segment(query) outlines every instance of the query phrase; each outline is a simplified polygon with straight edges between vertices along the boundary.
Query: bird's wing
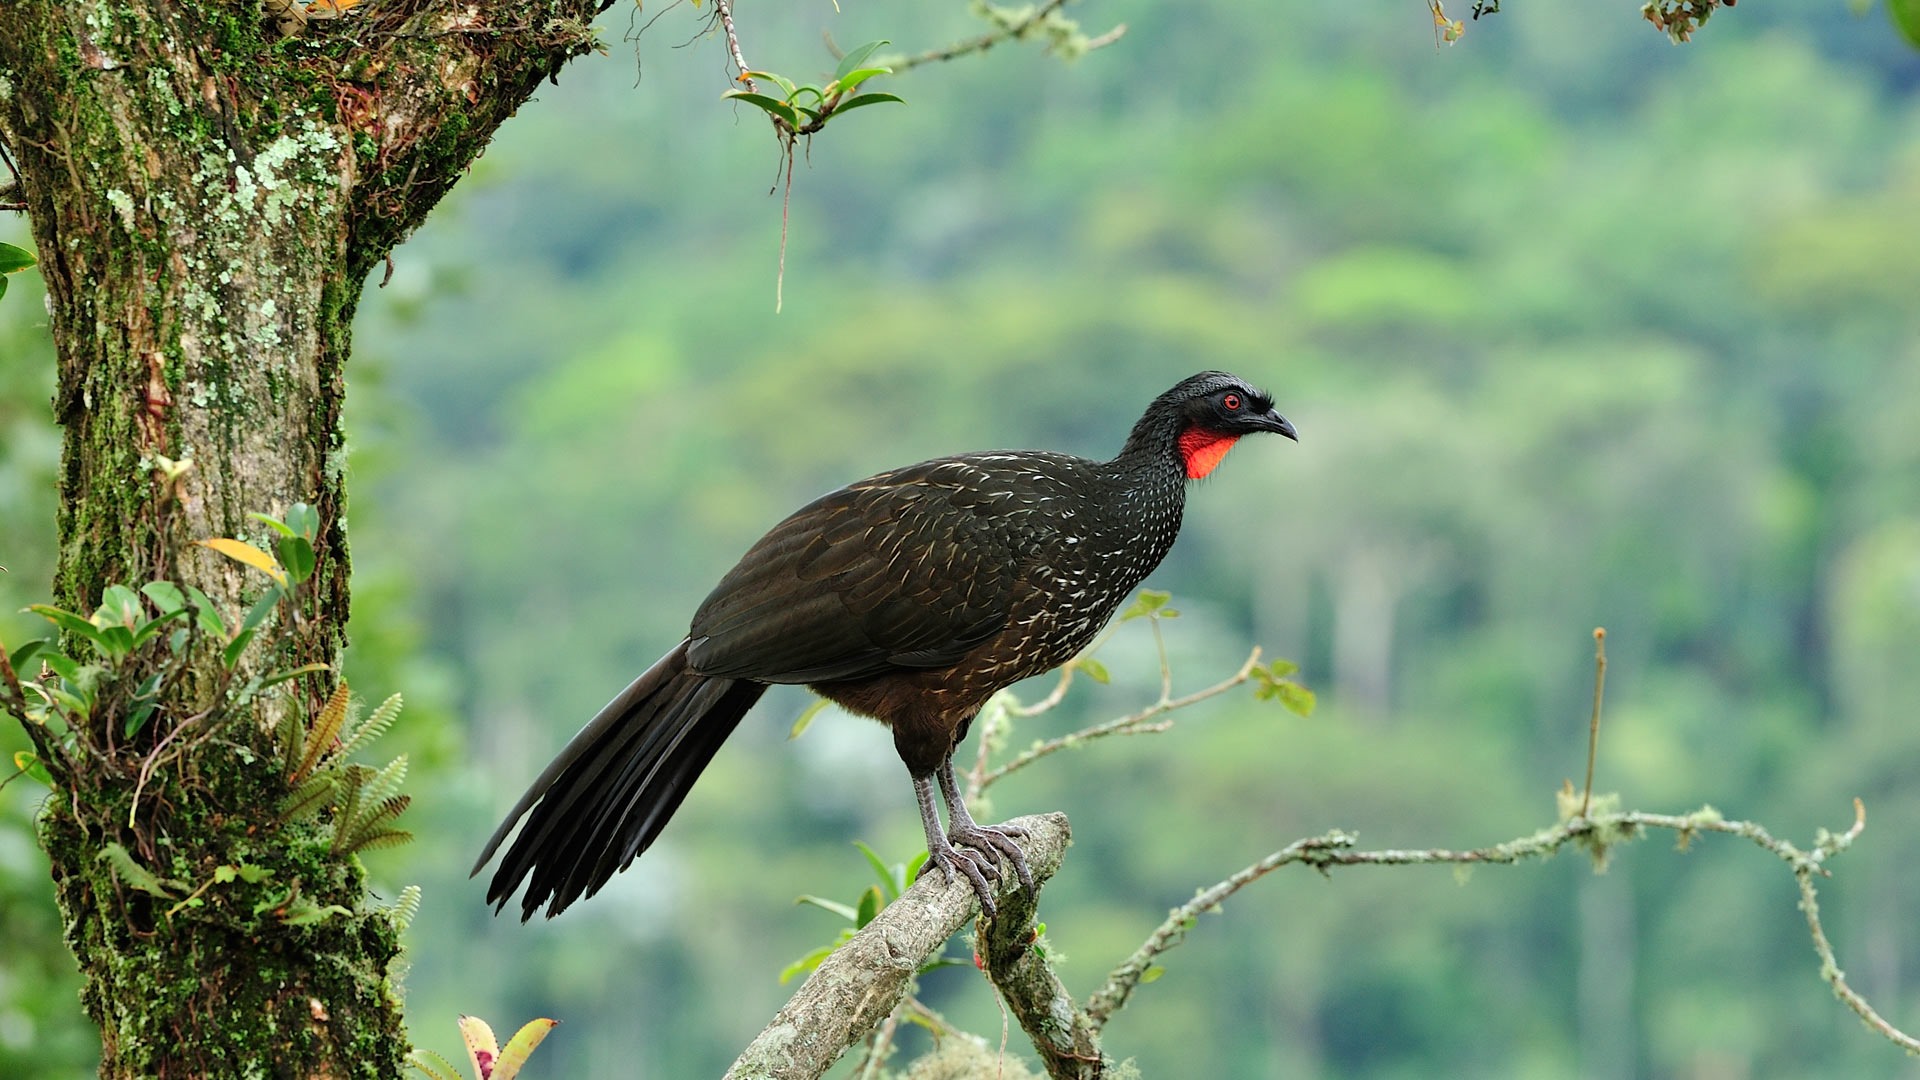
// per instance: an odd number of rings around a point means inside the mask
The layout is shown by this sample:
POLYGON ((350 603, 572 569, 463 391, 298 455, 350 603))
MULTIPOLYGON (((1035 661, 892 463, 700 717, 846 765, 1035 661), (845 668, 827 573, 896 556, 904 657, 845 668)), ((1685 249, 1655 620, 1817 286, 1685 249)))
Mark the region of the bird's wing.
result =
POLYGON ((794 684, 870 677, 906 669, 949 665, 1002 630, 1045 529, 1028 495, 997 468, 961 459, 945 459, 883 474, 820 498, 779 524, 748 552, 702 604, 690 627, 689 665, 701 674, 794 684))

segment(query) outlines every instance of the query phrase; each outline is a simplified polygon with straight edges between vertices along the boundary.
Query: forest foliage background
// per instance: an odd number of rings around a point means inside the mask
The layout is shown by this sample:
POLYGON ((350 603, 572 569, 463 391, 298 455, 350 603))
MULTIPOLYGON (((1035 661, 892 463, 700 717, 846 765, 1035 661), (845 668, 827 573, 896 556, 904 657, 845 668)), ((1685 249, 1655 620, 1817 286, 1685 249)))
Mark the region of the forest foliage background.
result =
MULTIPOLYGON (((785 996, 778 970, 836 929, 794 895, 853 896, 868 875, 853 838, 904 860, 919 842, 908 786, 883 732, 833 714, 787 745, 803 694, 775 694, 743 725, 658 847, 600 897, 550 924, 494 919, 464 872, 500 813, 567 733, 677 637, 706 589, 765 527, 818 492, 882 468, 954 451, 1014 445, 1110 454, 1147 398, 1193 370, 1224 367, 1271 387, 1303 442, 1248 445, 1194 495, 1184 540, 1152 581, 1186 614, 1168 627, 1177 690, 1229 674, 1253 643, 1300 661, 1322 704, 1310 720, 1236 694, 1185 715, 1171 734, 1109 742, 1030 770, 996 789, 995 815, 1063 808, 1078 840, 1041 913, 1080 993, 1191 892, 1295 837, 1349 827, 1369 846, 1477 846, 1550 822, 1555 786, 1582 768, 1593 625, 1610 628, 1609 717, 1596 786, 1650 811, 1714 806, 1804 841, 1866 799, 1870 828, 1822 893, 1851 980, 1897 1023, 1920 1027, 1920 724, 1920 275, 1920 56, 1837 1, 1727 11, 1678 49, 1620 5, 1519 3, 1437 50, 1419 5, 1099 0, 1069 9, 1095 31, 1125 21, 1123 40, 1070 66, 1010 47, 893 81, 909 102, 833 124, 797 169, 783 315, 773 314, 775 144, 757 113, 725 104, 722 50, 684 7, 631 43, 629 7, 606 17, 610 55, 577 63, 517 119, 365 298, 349 380, 355 613, 348 677, 367 698, 404 691, 417 843, 369 857, 383 893, 424 886, 405 985, 417 1041, 456 1054, 455 1014, 565 1020, 534 1061, 538 1076, 715 1075, 785 996)), ((1788 874, 1748 845, 1709 837, 1681 856, 1657 840, 1620 852, 1604 876, 1575 857, 1523 868, 1278 875, 1209 916, 1110 1030, 1109 1048, 1159 1077, 1895 1077, 1912 1066, 1834 1002, 1816 973, 1788 874)), ((43 792, 24 780, 0 792, 0 1076, 88 1076, 94 1052, 29 820, 43 792)), ((35 280, 20 276, 0 315, 0 637, 26 637, 53 566, 52 360, 35 280)), ((961 5, 810 4, 740 10, 748 59, 796 75, 831 67, 818 34, 922 49, 979 29, 961 5)), ((1136 624, 1103 654, 1116 679, 1016 732, 1015 745, 1145 703, 1158 691, 1150 639, 1136 624)), ((1000 1028, 989 988, 964 966, 929 975, 924 997, 974 1031, 1000 1028)))

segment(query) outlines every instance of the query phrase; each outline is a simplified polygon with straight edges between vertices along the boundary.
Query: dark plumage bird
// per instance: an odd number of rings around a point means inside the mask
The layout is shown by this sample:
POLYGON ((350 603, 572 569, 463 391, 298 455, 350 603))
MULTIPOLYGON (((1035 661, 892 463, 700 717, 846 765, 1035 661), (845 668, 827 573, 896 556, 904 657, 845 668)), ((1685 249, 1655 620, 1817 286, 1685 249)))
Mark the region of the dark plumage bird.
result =
POLYGON ((599 889, 652 843, 730 732, 771 683, 804 684, 828 700, 888 725, 914 785, 932 864, 968 879, 988 912, 1001 857, 1032 887, 1015 828, 974 823, 956 787, 951 757, 978 710, 998 690, 1057 667, 1088 645, 1130 592, 1162 561, 1180 531, 1187 480, 1207 476, 1239 437, 1262 431, 1297 437, 1266 394, 1225 372, 1205 372, 1186 379, 1151 402, 1118 455, 1106 463, 1039 451, 985 452, 931 460, 875 476, 825 495, 778 524, 721 580, 694 616, 687 636, 599 712, 536 779, 489 841, 473 872, 479 873, 523 816, 524 823, 489 885, 488 900, 501 909, 524 882, 523 920, 545 904, 549 917, 599 889), (932 792, 937 781, 947 806, 949 827, 943 833, 932 792))

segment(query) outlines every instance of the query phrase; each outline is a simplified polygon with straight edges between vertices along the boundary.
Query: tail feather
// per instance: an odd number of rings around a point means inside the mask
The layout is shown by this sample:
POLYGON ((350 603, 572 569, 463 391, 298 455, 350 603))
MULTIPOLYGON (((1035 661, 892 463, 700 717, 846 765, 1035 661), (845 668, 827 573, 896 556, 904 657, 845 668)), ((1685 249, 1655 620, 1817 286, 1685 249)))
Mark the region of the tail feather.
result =
POLYGON ((489 885, 487 900, 501 910, 523 883, 522 920, 529 918, 544 904, 550 918, 583 896, 591 896, 652 843, 729 734, 766 688, 759 682, 705 677, 687 671, 685 642, 641 675, 585 725, 531 785, 488 842, 474 868, 478 875, 523 817, 524 822, 489 885))

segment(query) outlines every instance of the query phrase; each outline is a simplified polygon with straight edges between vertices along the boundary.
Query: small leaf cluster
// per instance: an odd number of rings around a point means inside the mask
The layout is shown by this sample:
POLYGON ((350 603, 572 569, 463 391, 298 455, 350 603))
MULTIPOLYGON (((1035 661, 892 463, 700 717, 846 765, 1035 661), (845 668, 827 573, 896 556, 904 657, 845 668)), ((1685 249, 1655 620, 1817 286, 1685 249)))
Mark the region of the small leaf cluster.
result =
POLYGON ((1300 670, 1298 664, 1288 660, 1276 659, 1269 664, 1253 667, 1250 673, 1256 698, 1263 701, 1277 701, 1290 711, 1303 718, 1311 716, 1316 704, 1316 697, 1313 691, 1291 678, 1300 670))
MULTIPOLYGON (((560 1021, 545 1018, 535 1019, 522 1026, 509 1040, 504 1048, 500 1047, 490 1026, 478 1017, 462 1015, 458 1021, 476 1080, 514 1080, 532 1053, 560 1021)), ((436 1052, 416 1048, 408 1056, 408 1064, 434 1080, 463 1080, 456 1068, 436 1052)))
MULTIPOLYGON (((908 862, 889 864, 867 844, 856 840, 855 844, 875 877, 876 883, 866 887, 851 905, 813 895, 803 895, 796 898, 796 904, 813 906, 837 916, 847 924, 841 928, 833 941, 810 951, 784 968, 778 979, 783 984, 816 969, 830 954, 864 928, 889 904, 898 899, 918 877, 929 856, 924 850, 908 862)), ((919 968, 921 974, 941 967, 960 965, 964 962, 947 957, 939 957, 919 968)))
POLYGON ((855 108, 887 102, 904 103, 897 95, 879 92, 856 93, 860 86, 874 77, 893 73, 891 67, 867 64, 868 58, 888 41, 880 39, 854 48, 843 56, 831 79, 823 86, 798 83, 776 72, 753 70, 741 72, 739 80, 750 84, 755 79, 771 84, 782 92, 779 97, 753 89, 731 89, 721 96, 752 105, 765 111, 789 135, 809 135, 821 130, 835 116, 855 108))
POLYGON ((19 247, 0 242, 0 297, 4 297, 8 287, 8 276, 37 264, 33 253, 19 247))
MULTIPOLYGON (((204 895, 215 886, 240 881, 250 884, 258 884, 272 877, 273 870, 243 862, 216 866, 209 877, 197 887, 190 887, 186 882, 161 878, 139 863, 123 845, 117 842, 107 842, 96 857, 101 861, 107 863, 115 878, 128 887, 156 898, 178 901, 164 912, 169 919, 185 910, 202 907, 205 903, 204 895)), ((269 902, 256 906, 255 915, 269 907, 269 902)))
POLYGON ((1154 620, 1171 619, 1178 618, 1180 614, 1178 610, 1167 606, 1171 598, 1171 593, 1152 589, 1141 589, 1132 603, 1121 614, 1118 620, 1122 623, 1143 617, 1154 620))
POLYGON ((277 738, 289 791, 280 808, 283 821, 330 811, 333 833, 330 846, 333 853, 343 855, 376 848, 399 846, 413 839, 411 833, 393 824, 410 805, 412 796, 401 793, 409 762, 403 754, 377 769, 348 760, 388 730, 399 715, 404 701, 396 692, 363 720, 343 680, 309 723, 291 709, 283 716, 277 738))
POLYGON ((176 724, 191 718, 212 723, 243 708, 266 689, 327 666, 317 663, 237 677, 240 657, 280 607, 312 576, 316 563, 313 539, 320 520, 313 508, 296 503, 285 522, 265 515, 252 515, 281 534, 276 557, 238 540, 219 538, 198 543, 265 573, 270 586, 241 618, 226 616, 197 586, 165 580, 149 581, 137 589, 118 583, 105 587, 96 610, 87 615, 45 603, 27 608, 50 622, 66 639, 32 639, 5 654, 6 685, 0 687, 0 709, 25 721, 37 749, 16 754, 15 763, 23 772, 51 786, 68 774, 83 737, 108 759, 117 739, 134 740, 159 716, 171 711, 176 724), (206 644, 217 649, 222 677, 210 703, 168 708, 169 694, 189 672, 192 657, 206 644), (118 718, 117 728, 94 736, 93 731, 104 718, 118 718))

